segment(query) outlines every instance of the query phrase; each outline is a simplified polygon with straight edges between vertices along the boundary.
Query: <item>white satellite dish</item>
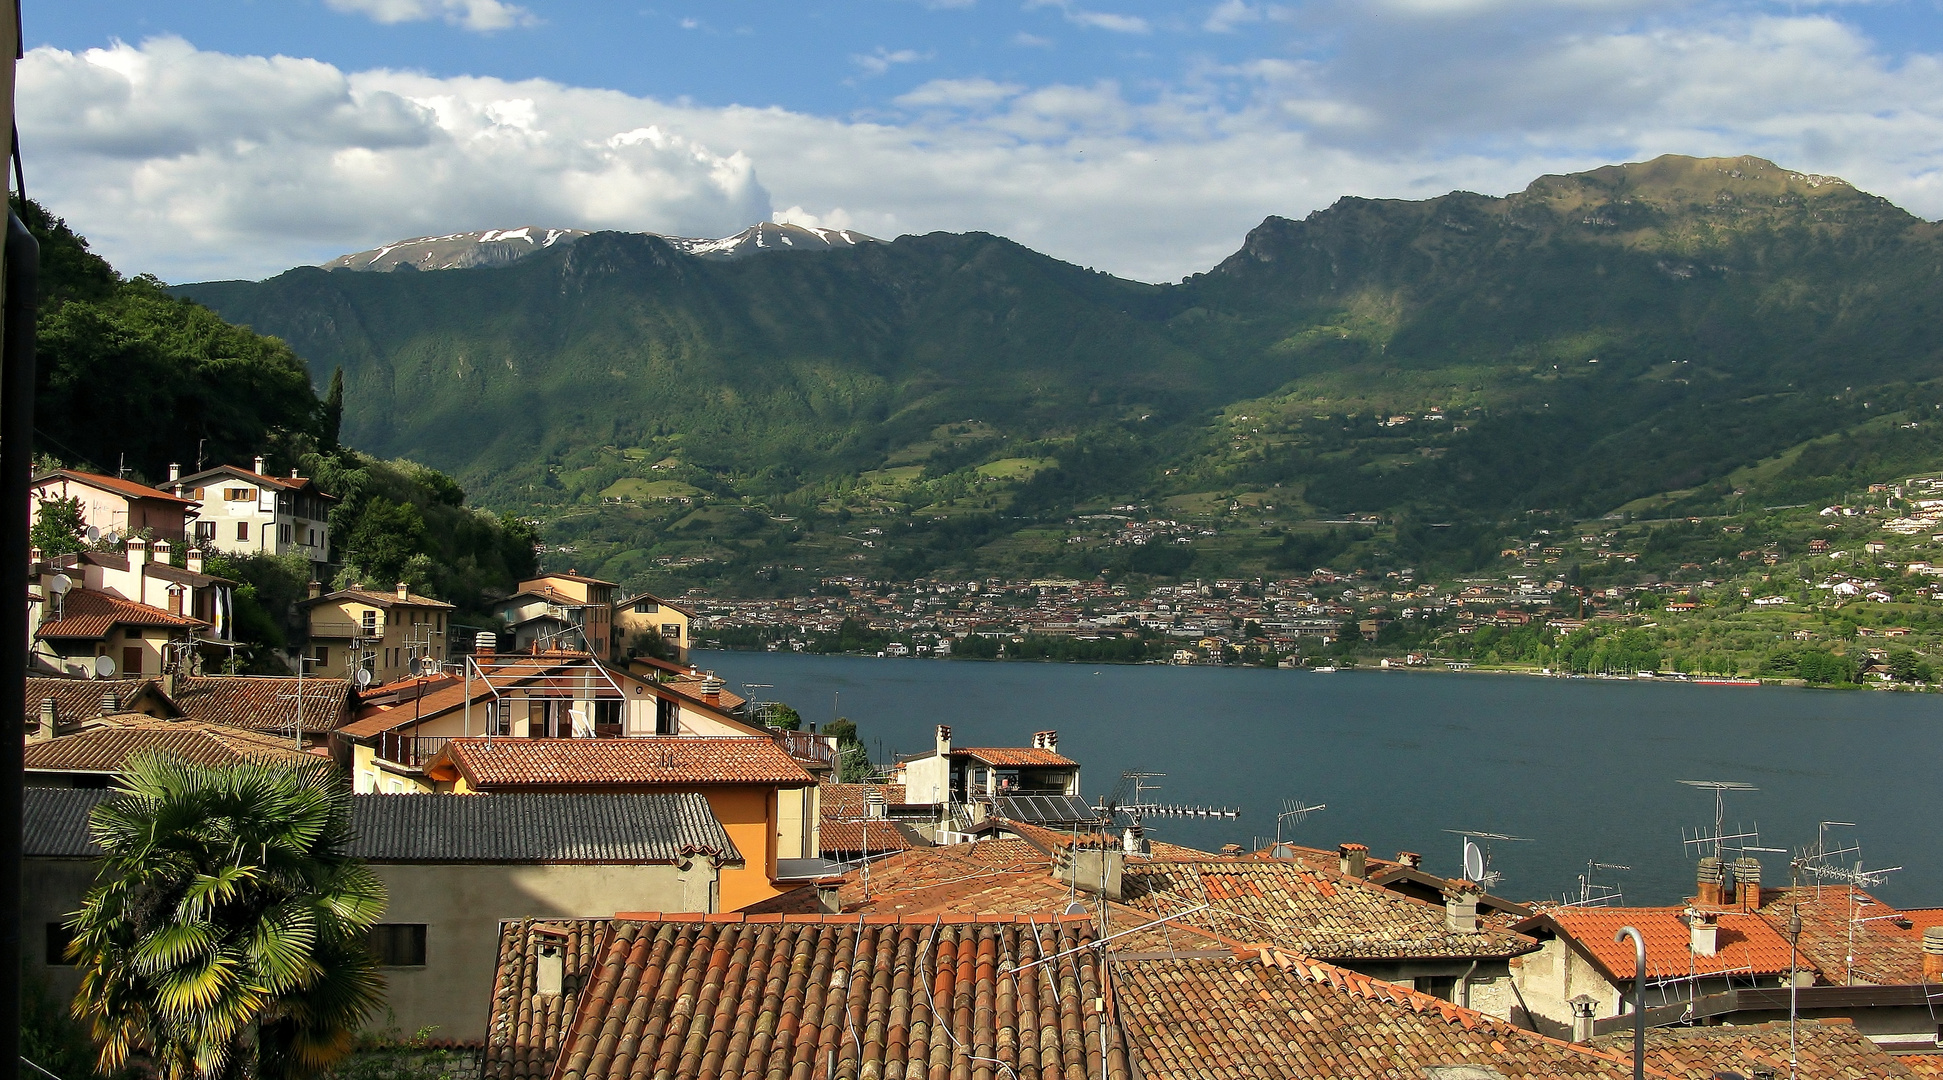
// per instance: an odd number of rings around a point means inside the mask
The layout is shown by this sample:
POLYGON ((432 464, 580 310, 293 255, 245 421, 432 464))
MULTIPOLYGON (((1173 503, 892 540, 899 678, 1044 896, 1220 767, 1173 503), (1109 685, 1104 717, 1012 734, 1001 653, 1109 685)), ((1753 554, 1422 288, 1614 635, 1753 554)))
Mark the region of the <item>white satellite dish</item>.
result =
POLYGON ((1064 910, 1065 915, 1083 915, 1088 913, 1087 909, 1084 904, 1074 900, 1069 903, 1064 910))
POLYGON ((113 676, 116 672, 116 664, 111 657, 104 655, 95 658, 93 665, 93 670, 96 677, 101 678, 107 678, 113 676))
POLYGON ((1463 852, 1463 868, 1466 879, 1475 882, 1482 882, 1485 871, 1483 854, 1476 844, 1467 839, 1464 843, 1463 852))
POLYGON ((353 681, 360 689, 369 686, 373 680, 373 674, 369 669, 358 668, 353 675, 353 681))
POLYGON ((64 574, 57 574, 49 581, 48 590, 54 596, 62 596, 72 588, 72 581, 70 577, 64 574))
POLYGON ((85 534, 88 541, 92 543, 98 541, 101 536, 100 529, 96 526, 90 525, 86 527, 85 534))

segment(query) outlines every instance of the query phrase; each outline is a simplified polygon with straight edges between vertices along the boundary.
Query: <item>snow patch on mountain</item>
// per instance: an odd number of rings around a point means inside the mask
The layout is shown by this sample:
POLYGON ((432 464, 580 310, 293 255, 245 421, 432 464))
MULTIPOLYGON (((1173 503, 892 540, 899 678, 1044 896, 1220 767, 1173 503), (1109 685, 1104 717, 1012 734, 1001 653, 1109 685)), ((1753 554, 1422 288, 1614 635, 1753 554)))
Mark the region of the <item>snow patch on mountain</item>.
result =
MULTIPOLYGON (((510 229, 492 229, 400 240, 375 249, 341 256, 323 264, 325 270, 391 271, 400 269, 429 270, 504 266, 533 253, 558 245, 569 245, 591 234, 587 231, 526 225, 510 229)), ((763 222, 721 239, 693 238, 647 232, 686 254, 700 258, 733 259, 771 251, 796 250, 820 251, 847 248, 877 242, 877 238, 851 230, 763 222)))

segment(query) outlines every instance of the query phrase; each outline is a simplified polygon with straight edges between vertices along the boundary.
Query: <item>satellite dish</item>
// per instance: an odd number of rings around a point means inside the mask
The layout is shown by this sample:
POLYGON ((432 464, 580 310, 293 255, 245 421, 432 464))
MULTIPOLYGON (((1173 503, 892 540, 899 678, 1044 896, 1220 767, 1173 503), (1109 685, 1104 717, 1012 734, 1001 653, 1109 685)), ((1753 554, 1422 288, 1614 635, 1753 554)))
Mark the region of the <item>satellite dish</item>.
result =
POLYGON ((89 542, 95 542, 99 540, 101 536, 100 528, 92 525, 86 526, 85 535, 89 542))
POLYGON ((1074 900, 1069 903, 1064 910, 1064 914, 1069 915, 1084 915, 1088 913, 1087 909, 1084 904, 1074 900))
POLYGON ((63 595, 72 588, 72 580, 66 574, 57 574, 49 581, 48 590, 52 595, 58 596, 63 595))
POLYGON ((373 675, 371 671, 363 668, 358 668, 353 675, 353 681, 360 689, 369 686, 373 680, 373 675))
POLYGON ((103 655, 95 658, 93 665, 93 670, 96 677, 105 678, 113 676, 116 672, 116 664, 111 657, 103 655))
POLYGON ((1467 839, 1464 843, 1463 854, 1463 868, 1466 879, 1475 882, 1481 882, 1485 871, 1484 861, 1482 853, 1475 843, 1467 839))

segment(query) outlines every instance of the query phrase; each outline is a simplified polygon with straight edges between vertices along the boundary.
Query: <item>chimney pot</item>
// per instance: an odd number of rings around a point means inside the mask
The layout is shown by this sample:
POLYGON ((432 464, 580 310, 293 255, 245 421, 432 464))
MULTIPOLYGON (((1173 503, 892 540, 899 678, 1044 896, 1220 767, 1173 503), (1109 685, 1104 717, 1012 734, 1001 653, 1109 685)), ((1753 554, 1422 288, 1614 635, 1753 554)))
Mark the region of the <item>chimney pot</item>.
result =
POLYGON ((1752 912, 1758 911, 1761 904, 1761 865, 1757 857, 1743 856, 1735 861, 1734 869, 1736 905, 1741 911, 1752 912))
POLYGON ((408 583, 402 582, 398 582, 396 586, 396 595, 398 600, 407 600, 410 596, 408 583))
POLYGON ((1923 936, 1923 979, 1926 984, 1943 983, 1943 926, 1932 926, 1925 929, 1923 936))
POLYGON ((1689 908, 1686 914, 1690 930, 1690 951, 1697 956, 1715 956, 1718 950, 1718 932, 1717 915, 1689 908))
POLYGON ((482 658, 491 658, 496 654, 497 636, 496 632, 484 629, 476 634, 474 644, 474 656, 482 658))
POLYGON ((1044 739, 1044 744, 1043 748, 1052 752, 1057 752, 1059 738, 1057 730, 1048 730, 1043 733, 1044 739))
POLYGON ((126 543, 127 557, 130 569, 137 571, 148 562, 149 557, 148 542, 140 537, 131 537, 126 543))
POLYGON ((1464 879, 1453 879, 1445 885, 1445 901, 1448 929, 1454 933, 1473 934, 1479 933, 1478 902, 1482 895, 1482 889, 1477 883, 1464 879))
POLYGON ((157 540, 152 544, 153 560, 159 564, 167 565, 171 563, 172 553, 172 546, 168 540, 157 540))
POLYGON ((190 546, 185 555, 185 568, 192 573, 203 573, 205 566, 204 552, 199 548, 190 546))
POLYGON ((1398 851, 1397 856, 1397 863, 1411 869, 1418 869, 1421 865, 1422 857, 1419 853, 1404 851, 1398 851))
POLYGON ((118 694, 112 690, 107 690, 102 693, 100 700, 100 715, 105 716, 113 714, 120 710, 120 702, 118 694))
POLYGON ((1723 888, 1723 867, 1720 859, 1713 856, 1700 858, 1696 873, 1697 890, 1695 901, 1697 905, 1716 908, 1721 907, 1724 901, 1723 888))
POLYGON ((1346 843, 1339 846, 1339 871, 1346 876, 1362 878, 1367 877, 1367 864, 1368 846, 1356 843, 1346 843))
POLYGON ((307 592, 308 598, 315 599, 323 596, 323 587, 321 582, 312 579, 307 586, 307 592))
POLYGON ((936 729, 936 754, 941 757, 949 757, 952 749, 952 728, 948 725, 938 725, 936 729))
POLYGON ((54 698, 50 697, 41 700, 36 731, 52 736, 58 727, 59 723, 58 704, 54 698))
POLYGON ((169 481, 173 483, 181 480, 181 467, 179 463, 171 463, 169 466, 169 481))
POLYGON ((266 459, 261 455, 257 455, 254 459, 254 472, 260 475, 264 474, 266 459))
POLYGON ((1581 994, 1568 1001, 1573 1013, 1572 1042, 1581 1044, 1591 1042, 1594 1030, 1594 1013, 1597 1003, 1589 995, 1581 994))

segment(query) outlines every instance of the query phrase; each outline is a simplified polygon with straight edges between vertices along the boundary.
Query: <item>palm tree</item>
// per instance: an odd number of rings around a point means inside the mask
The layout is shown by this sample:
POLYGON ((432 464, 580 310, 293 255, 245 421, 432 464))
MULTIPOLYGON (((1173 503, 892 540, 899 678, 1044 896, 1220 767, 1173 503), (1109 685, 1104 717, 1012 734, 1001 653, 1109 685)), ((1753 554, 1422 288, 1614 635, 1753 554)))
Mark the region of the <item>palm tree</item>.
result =
POLYGON ((94 809, 90 832, 105 851, 99 882, 68 924, 75 934, 68 955, 83 968, 73 1013, 91 1024, 104 1073, 143 1058, 166 1080, 282 1080, 316 1073, 348 1053, 357 1027, 382 1001, 382 981, 367 947, 368 933, 385 908, 385 888, 365 866, 346 855, 351 833, 350 797, 327 762, 295 767, 260 762, 207 768, 160 756, 137 758, 126 767, 121 792, 94 809))

